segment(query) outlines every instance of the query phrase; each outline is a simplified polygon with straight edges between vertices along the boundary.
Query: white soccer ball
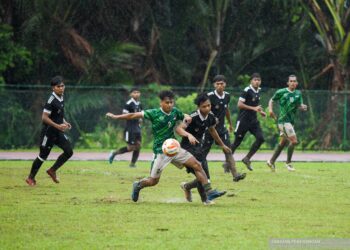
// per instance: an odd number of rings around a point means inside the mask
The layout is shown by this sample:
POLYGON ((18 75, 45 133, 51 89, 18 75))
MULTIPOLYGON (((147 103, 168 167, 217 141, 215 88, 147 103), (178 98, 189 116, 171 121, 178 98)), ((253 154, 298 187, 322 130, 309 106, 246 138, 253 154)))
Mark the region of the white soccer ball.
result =
POLYGON ((170 157, 172 157, 178 154, 180 150, 180 143, 175 139, 171 138, 166 140, 165 140, 162 146, 162 150, 164 154, 170 157))

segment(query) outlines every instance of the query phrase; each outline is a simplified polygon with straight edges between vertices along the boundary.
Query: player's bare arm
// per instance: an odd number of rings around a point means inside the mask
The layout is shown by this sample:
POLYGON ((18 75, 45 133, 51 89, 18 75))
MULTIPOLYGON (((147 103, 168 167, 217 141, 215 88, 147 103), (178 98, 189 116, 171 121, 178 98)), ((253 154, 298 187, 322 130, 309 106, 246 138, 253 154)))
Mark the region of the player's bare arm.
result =
POLYGON ((128 120, 137 119, 143 118, 143 113, 141 112, 132 113, 116 115, 112 113, 108 112, 107 114, 106 112, 106 116, 107 118, 116 119, 128 120))
POLYGON ((266 115, 266 114, 263 110, 262 106, 261 105, 257 106, 252 106, 246 105, 243 101, 239 100, 237 106, 240 110, 241 109, 251 110, 261 114, 264 118, 266 115))
POLYGON ((233 132, 233 127, 230 114, 229 107, 229 105, 226 110, 226 114, 225 115, 227 120, 229 124, 229 132, 233 133, 231 132, 233 132))
POLYGON ((71 124, 64 119, 63 122, 64 120, 64 125, 65 123, 68 127, 68 129, 71 129, 72 128, 71 124))
POLYGON ((176 127, 175 131, 177 134, 183 137, 187 137, 189 141, 191 144, 192 145, 196 145, 194 144, 199 143, 197 139, 190 133, 189 133, 186 131, 185 130, 189 123, 188 122, 184 123, 186 122, 182 122, 176 127))
POLYGON ((270 117, 274 119, 275 120, 277 120, 277 116, 275 114, 273 110, 273 101, 271 98, 269 101, 268 107, 269 109, 269 113, 270 117))
POLYGON ((225 145, 222 141, 215 128, 215 126, 211 126, 213 127, 209 127, 208 130, 211 135, 215 141, 223 150, 225 154, 226 153, 231 154, 232 152, 230 148, 225 145))
POLYGON ((55 128, 63 132, 67 129, 70 127, 65 123, 59 124, 58 124, 51 120, 48 113, 44 112, 42 114, 42 121, 46 124, 55 128))

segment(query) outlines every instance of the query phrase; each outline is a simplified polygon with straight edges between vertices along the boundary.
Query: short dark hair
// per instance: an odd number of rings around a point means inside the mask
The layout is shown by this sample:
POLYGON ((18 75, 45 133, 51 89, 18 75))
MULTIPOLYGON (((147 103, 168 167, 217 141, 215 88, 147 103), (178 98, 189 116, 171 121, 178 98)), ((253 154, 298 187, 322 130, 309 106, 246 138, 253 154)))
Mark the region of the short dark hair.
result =
POLYGON ((209 96, 205 93, 201 93, 199 94, 198 94, 194 101, 194 103, 198 106, 199 106, 204 102, 208 100, 209 100, 209 96))
POLYGON ((257 78, 261 79, 261 75, 258 73, 254 73, 250 76, 250 80, 255 79, 253 78, 257 78))
POLYGON ((164 90, 160 92, 159 95, 158 95, 161 100, 163 100, 168 97, 170 99, 174 99, 175 95, 173 92, 174 91, 168 90, 164 90))
POLYGON ((58 75, 54 77, 51 79, 51 86, 55 86, 58 85, 63 82, 63 77, 58 75))
POLYGON ((297 76, 293 74, 292 74, 288 76, 287 81, 288 82, 290 78, 290 77, 294 77, 297 78, 297 76))
POLYGON ((226 83, 227 82, 225 76, 223 75, 216 75, 213 79, 213 83, 217 82, 222 81, 226 83))
POLYGON ((131 88, 131 89, 129 93, 131 93, 135 91, 140 91, 139 87, 135 87, 131 88))

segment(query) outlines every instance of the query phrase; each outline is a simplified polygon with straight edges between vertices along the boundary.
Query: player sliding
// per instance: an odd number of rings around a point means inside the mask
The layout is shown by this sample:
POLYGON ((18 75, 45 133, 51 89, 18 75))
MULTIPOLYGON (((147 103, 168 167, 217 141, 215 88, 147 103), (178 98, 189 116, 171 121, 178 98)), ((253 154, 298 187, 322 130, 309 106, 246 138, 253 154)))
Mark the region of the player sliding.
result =
MULTIPOLYGON (((151 121, 152 125, 152 130, 154 138, 154 142, 153 147, 154 157, 152 162, 150 176, 139 181, 134 182, 132 193, 132 200, 137 203, 140 190, 146 187, 154 186, 158 184, 162 172, 169 163, 172 163, 179 168, 183 168, 185 166, 193 170, 199 183, 201 183, 209 201, 219 197, 225 194, 225 191, 220 192, 212 189, 207 177, 200 163, 187 151, 181 148, 178 154, 173 157, 166 156, 162 151, 162 145, 165 140, 170 138, 174 138, 174 128, 179 120, 180 121, 185 120, 185 116, 181 111, 174 107, 174 92, 166 90, 159 93, 160 103, 160 108, 154 109, 150 109, 140 112, 117 115, 111 113, 107 113, 106 116, 114 119, 123 119, 127 120, 144 118, 151 121)), ((198 142, 194 136, 186 132, 186 133, 180 132, 179 135, 187 138, 192 143, 198 142)), ((186 119, 190 120, 191 118, 187 115, 186 119)))
POLYGON ((296 134, 294 128, 294 120, 297 109, 299 109, 302 111, 307 111, 307 106, 303 104, 302 96, 300 91, 296 89, 298 84, 296 75, 289 75, 287 84, 288 86, 287 88, 279 89, 269 101, 269 114, 273 119, 277 120, 277 118, 273 110, 273 103, 278 100, 280 107, 280 113, 278 118, 278 127, 280 131, 281 140, 276 149, 271 159, 267 161, 267 165, 270 167, 272 171, 275 171, 275 162, 278 157, 285 146, 289 143, 291 144, 288 146, 286 166, 289 171, 295 171, 294 167, 291 165, 291 161, 295 146, 298 142, 296 134))
MULTIPOLYGON (((180 134, 184 134, 189 133, 193 135, 196 139, 195 143, 191 142, 188 137, 184 137, 181 142, 181 147, 185 149, 193 155, 198 161, 202 163, 207 155, 203 154, 203 139, 205 132, 209 131, 210 135, 215 141, 222 149, 224 153, 232 157, 230 148, 224 144, 217 131, 215 127, 216 125, 216 118, 211 111, 211 105, 210 98, 207 94, 203 93, 198 95, 194 101, 198 108, 197 110, 191 113, 191 122, 183 122, 176 128, 176 132, 180 134)), ((181 188, 184 190, 187 201, 192 202, 192 196, 191 189, 197 187, 199 193, 203 202, 205 202, 206 197, 202 186, 197 179, 190 182, 181 184, 181 188)), ((236 172, 235 171, 233 181, 237 182, 245 178, 246 174, 245 173, 241 174, 236 172)), ((209 172, 207 168, 204 168, 205 165, 202 165, 209 179, 209 172)), ((192 169, 188 169, 188 172, 194 173, 192 169)))

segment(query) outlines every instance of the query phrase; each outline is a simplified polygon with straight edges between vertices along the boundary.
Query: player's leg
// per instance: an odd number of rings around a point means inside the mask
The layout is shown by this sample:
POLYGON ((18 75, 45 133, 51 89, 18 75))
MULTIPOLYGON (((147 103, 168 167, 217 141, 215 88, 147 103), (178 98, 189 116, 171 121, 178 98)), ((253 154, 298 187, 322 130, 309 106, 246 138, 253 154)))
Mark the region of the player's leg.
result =
POLYGON ((28 185, 32 186, 36 185, 36 182, 35 177, 40 168, 43 163, 47 158, 52 148, 53 144, 52 136, 47 135, 43 133, 40 138, 40 149, 39 156, 33 161, 30 173, 26 181, 28 185))
POLYGON ((162 172, 167 165, 171 162, 172 158, 168 157, 163 154, 155 154, 153 160, 151 164, 151 167, 150 176, 139 181, 135 181, 133 184, 133 188, 131 197, 135 203, 138 199, 140 190, 146 187, 149 187, 157 185, 159 181, 162 172))
POLYGON ((211 149, 214 140, 209 133, 206 133, 204 136, 203 144, 201 148, 201 154, 195 154, 196 159, 200 161, 203 169, 205 172, 210 183, 210 174, 207 159, 207 157, 211 149), (199 156, 200 158, 200 159, 198 158, 199 156))
POLYGON ((234 154, 236 149, 237 149, 242 142, 246 133, 247 133, 248 129, 244 122, 240 121, 237 121, 234 133, 235 137, 234 141, 231 145, 231 150, 233 155, 234 154))
POLYGON ((249 132, 254 135, 255 139, 255 141, 252 145, 248 153, 242 160, 242 162, 246 164, 246 165, 249 170, 253 169, 253 167, 251 165, 251 158, 257 151, 264 142, 265 141, 264 139, 262 130, 258 121, 257 123, 251 124, 249 128, 249 132))
POLYGON ((124 139, 125 141, 128 145, 115 150, 113 150, 110 152, 108 160, 111 165, 116 155, 123 154, 127 152, 133 151, 132 150, 129 145, 130 145, 131 139, 131 135, 129 131, 125 130, 124 133, 124 139))
POLYGON ((267 161, 267 165, 271 168, 272 171, 275 171, 276 167, 275 168, 275 163, 277 159, 283 150, 286 145, 288 145, 288 141, 286 132, 284 126, 284 124, 278 124, 278 126, 280 133, 280 141, 270 160, 267 161))
POLYGON ((287 153, 287 157, 286 166, 289 171, 295 171, 295 169, 291 164, 292 160, 292 156, 294 152, 295 147, 298 143, 297 137, 293 126, 291 123, 287 123, 286 122, 285 127, 289 142, 290 142, 288 148, 287 153))
POLYGON ((73 155, 73 151, 70 143, 66 136, 62 133, 58 133, 57 141, 54 143, 63 150, 63 152, 57 159, 51 168, 47 170, 47 173, 52 179, 55 183, 59 183, 59 181, 56 175, 56 171, 73 155))
POLYGON ((132 155, 131 163, 130 163, 129 167, 136 167, 136 163, 138 159, 141 147, 141 135, 142 134, 138 133, 133 137, 135 137, 134 141, 135 141, 134 145, 131 146, 133 146, 132 149, 133 152, 132 155))

